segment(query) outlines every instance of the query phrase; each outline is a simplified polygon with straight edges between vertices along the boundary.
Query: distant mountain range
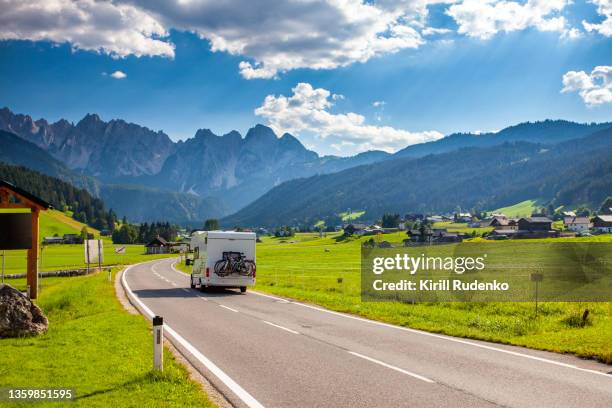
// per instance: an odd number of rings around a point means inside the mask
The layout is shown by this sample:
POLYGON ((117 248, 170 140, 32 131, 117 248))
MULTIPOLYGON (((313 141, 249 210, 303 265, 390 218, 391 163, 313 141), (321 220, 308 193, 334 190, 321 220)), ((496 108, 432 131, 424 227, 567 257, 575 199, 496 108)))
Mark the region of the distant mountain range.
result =
POLYGON ((220 137, 206 129, 197 131, 193 138, 174 143, 164 132, 155 132, 145 127, 119 120, 103 121, 95 114, 88 114, 75 125, 63 119, 51 124, 44 119, 34 120, 28 115, 15 114, 6 107, 0 110, 0 129, 10 132, 46 151, 73 171, 95 177, 106 183, 141 186, 181 193, 186 193, 202 198, 212 198, 220 203, 220 207, 232 212, 243 207, 277 184, 294 178, 339 171, 356 165, 367 164, 388 157, 388 153, 373 151, 351 157, 321 156, 305 148, 296 138, 289 134, 277 137, 271 129, 262 125, 258 125, 249 130, 244 139, 236 130, 220 137))
POLYGON ((489 147, 466 147, 450 152, 416 158, 396 158, 371 165, 360 166, 332 174, 294 180, 281 184, 238 212, 221 220, 224 226, 273 226, 299 224, 312 225, 344 211, 348 208, 364 210, 368 219, 374 220, 385 212, 419 212, 423 213, 453 211, 458 207, 484 209, 496 208, 536 197, 544 198, 558 204, 587 204, 598 206, 612 191, 612 127, 582 138, 568 140, 554 145, 515 141, 489 147))
MULTIPOLYGON (((87 189, 104 200, 119 216, 127 215, 134 222, 160 220, 200 225, 205 217, 220 217, 255 205, 263 195, 291 180, 320 180, 316 176, 342 177, 347 169, 386 167, 388 162, 403 158, 416 159, 426 156, 435 163, 439 161, 438 155, 464 148, 486 148, 519 141, 551 145, 583 137, 596 131, 612 127, 612 123, 584 124, 558 120, 519 124, 495 133, 477 134, 453 134, 437 141, 410 146, 392 155, 381 151, 371 151, 349 157, 321 156, 307 149, 294 137, 287 133, 279 137, 268 127, 260 125, 251 128, 244 137, 235 131, 219 136, 206 129, 197 130, 195 137, 174 143, 165 133, 120 120, 104 121, 94 114, 89 114, 76 124, 63 120, 51 123, 43 119, 34 120, 28 115, 15 114, 4 107, 0 114, 0 153, 0 161, 22 165, 62 179, 87 189)), ((258 223, 252 217, 241 218, 245 213, 241 210, 234 219, 258 223)), ((447 173, 440 173, 440 177, 452 178, 453 171, 447 173)))

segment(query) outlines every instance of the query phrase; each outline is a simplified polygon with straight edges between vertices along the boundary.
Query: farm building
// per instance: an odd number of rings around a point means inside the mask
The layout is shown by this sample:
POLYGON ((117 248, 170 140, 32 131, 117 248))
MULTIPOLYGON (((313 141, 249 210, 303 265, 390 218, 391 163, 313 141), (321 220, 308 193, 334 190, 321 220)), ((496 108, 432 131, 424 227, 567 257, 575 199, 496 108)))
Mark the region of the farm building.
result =
POLYGON ((552 220, 547 217, 537 216, 531 216, 533 217, 522 218, 518 220, 518 229, 526 231, 550 231, 552 228, 552 220))
POLYGON ((43 240, 43 244, 45 245, 58 244, 62 244, 63 242, 63 238, 58 236, 59 237, 52 236, 50 237, 44 237, 43 240))
POLYGON ((518 225, 517 221, 513 219, 509 219, 504 216, 494 216, 491 220, 488 226, 492 227, 496 230, 518 230, 518 225))
POLYGON ((564 217, 564 225, 567 230, 575 232, 582 232, 589 231, 592 226, 589 217, 579 217, 576 216, 572 217, 564 217))
POLYGON ((593 223, 593 227, 594 231, 604 233, 612 233, 612 215, 599 215, 594 218, 593 223))
POLYGON ((171 245, 163 238, 158 236, 145 245, 146 254, 161 254, 170 253, 171 245))

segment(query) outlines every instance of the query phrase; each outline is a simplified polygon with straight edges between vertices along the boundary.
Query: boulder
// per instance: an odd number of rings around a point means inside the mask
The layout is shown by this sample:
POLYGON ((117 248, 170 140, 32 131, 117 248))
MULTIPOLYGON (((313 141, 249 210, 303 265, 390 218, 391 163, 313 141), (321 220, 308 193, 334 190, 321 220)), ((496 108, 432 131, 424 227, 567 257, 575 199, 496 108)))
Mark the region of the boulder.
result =
POLYGON ((18 290, 9 285, 5 285, 0 284, 0 338, 31 336, 41 334, 46 332, 48 328, 48 320, 39 307, 18 290))

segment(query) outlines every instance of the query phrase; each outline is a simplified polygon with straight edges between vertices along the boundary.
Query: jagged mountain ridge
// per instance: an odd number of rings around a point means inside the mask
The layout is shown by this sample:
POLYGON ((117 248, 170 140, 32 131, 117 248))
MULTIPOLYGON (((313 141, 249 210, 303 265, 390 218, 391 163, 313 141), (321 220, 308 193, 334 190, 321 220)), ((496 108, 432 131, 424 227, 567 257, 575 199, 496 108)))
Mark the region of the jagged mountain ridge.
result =
POLYGON ((173 143, 163 131, 155 132, 147 128, 117 119, 106 122, 94 114, 88 114, 75 125, 63 119, 51 124, 44 119, 34 120, 29 115, 15 114, 6 107, 0 110, 0 129, 11 132, 43 149, 73 170, 93 176, 106 183, 140 186, 196 195, 203 198, 220 196, 228 209, 234 211, 249 203, 277 184, 295 178, 338 171, 357 165, 370 163, 389 157, 388 153, 377 151, 369 152, 352 157, 322 156, 305 148, 298 139, 288 133, 279 137, 268 127, 259 124, 250 129, 244 138, 236 131, 220 136, 207 129, 199 129, 193 138, 173 143))

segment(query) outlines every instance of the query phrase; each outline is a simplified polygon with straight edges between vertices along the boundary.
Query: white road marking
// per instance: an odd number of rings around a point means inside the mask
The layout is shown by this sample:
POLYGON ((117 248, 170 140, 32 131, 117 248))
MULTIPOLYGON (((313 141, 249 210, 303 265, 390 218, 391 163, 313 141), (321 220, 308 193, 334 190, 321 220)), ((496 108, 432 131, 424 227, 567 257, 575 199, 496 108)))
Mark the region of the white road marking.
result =
POLYGON ((262 320, 265 323, 269 325, 286 331, 295 334, 300 334, 300 333, 291 329, 275 324, 268 321, 262 320))
MULTIPOLYGON (((409 332, 412 333, 436 338, 489 350, 534 360, 555 365, 604 376, 608 378, 612 378, 609 374, 594 370, 578 367, 574 365, 560 362, 557 361, 522 353, 477 343, 457 338, 450 337, 399 326, 367 319, 329 310, 295 301, 288 301, 290 303, 311 309, 358 321, 409 332)), ((287 300, 274 296, 255 291, 249 293, 277 300, 287 300)))
POLYGON ((174 282, 170 282, 172 285, 176 287, 178 285, 174 282))
MULTIPOLYGON (((250 408, 264 408, 262 404, 260 403, 229 376, 185 339, 181 336, 168 325, 164 324, 166 332, 180 344, 221 381, 250 408)), ((136 264, 130 266, 124 270, 121 278, 123 286, 129 295, 139 306, 146 316, 151 320, 154 314, 132 291, 127 283, 126 278, 127 273, 132 267, 141 264, 136 264)))
POLYGON ((423 376, 417 374, 386 363, 358 353, 352 351, 348 351, 349 354, 356 356, 369 361, 399 372, 413 377, 429 383, 435 383, 435 381, 423 376))
POLYGON ((236 310, 230 307, 223 305, 219 305, 219 306, 224 308, 233 312, 238 313, 238 310, 236 310))
POLYGON ((181 288, 182 290, 189 293, 190 291, 190 290, 185 288, 181 288))
POLYGON ((198 295, 198 297, 204 301, 208 301, 208 299, 202 296, 198 295))

